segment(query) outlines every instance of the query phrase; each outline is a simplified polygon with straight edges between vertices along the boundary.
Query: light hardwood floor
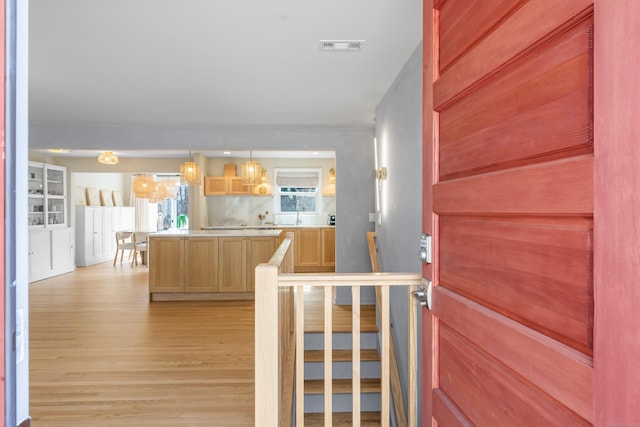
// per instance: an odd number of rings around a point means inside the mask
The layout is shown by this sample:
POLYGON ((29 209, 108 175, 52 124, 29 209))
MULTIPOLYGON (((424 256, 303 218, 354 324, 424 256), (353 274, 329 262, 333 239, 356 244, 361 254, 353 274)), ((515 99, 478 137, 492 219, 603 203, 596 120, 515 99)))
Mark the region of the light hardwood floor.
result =
POLYGON ((127 264, 114 267, 109 262, 61 276, 30 284, 30 412, 35 426, 254 426, 254 351, 253 302, 148 302, 147 268, 141 267, 132 268, 127 264))
MULTIPOLYGON (((254 301, 214 302, 148 302, 148 270, 144 267, 131 268, 128 263, 115 266, 108 262, 30 284, 30 411, 33 427, 74 426, 254 426, 254 301)), ((322 291, 305 293, 307 316, 304 329, 315 329, 322 321, 322 291)), ((334 324, 338 328, 350 324, 350 307, 334 307, 334 324)), ((362 330, 375 330, 375 315, 372 308, 363 307, 362 330)))

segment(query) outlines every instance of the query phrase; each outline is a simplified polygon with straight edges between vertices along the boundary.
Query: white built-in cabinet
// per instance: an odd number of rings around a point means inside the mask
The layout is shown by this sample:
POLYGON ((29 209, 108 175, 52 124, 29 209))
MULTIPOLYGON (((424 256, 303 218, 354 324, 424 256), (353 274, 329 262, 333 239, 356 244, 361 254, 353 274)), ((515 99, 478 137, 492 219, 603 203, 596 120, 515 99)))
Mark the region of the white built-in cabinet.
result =
POLYGON ((73 231, 67 224, 67 192, 66 167, 42 163, 29 162, 28 167, 28 213, 29 235, 29 282, 36 281, 75 270, 73 231))
POLYGON ((76 206, 75 217, 76 262, 77 266, 87 266, 114 259, 116 249, 115 232, 119 230, 133 230, 135 226, 135 207, 130 207, 76 206))

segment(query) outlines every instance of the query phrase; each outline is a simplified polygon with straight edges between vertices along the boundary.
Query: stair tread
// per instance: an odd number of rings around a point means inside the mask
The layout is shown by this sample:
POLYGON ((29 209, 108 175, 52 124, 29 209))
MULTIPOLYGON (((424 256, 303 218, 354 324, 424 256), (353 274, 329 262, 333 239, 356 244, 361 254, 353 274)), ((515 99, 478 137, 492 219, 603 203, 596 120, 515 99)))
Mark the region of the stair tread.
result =
MULTIPOLYGON (((304 357, 305 362, 324 362, 324 350, 305 350, 304 357)), ((337 362, 348 361, 352 361, 352 350, 348 349, 349 350, 333 350, 332 354, 333 356, 332 361, 337 362)), ((360 354, 361 361, 380 361, 380 355, 376 349, 361 349, 360 354)))
MULTIPOLYGON (((361 378, 361 393, 371 393, 380 392, 381 388, 379 378, 361 378)), ((333 394, 337 394, 352 393, 352 379, 334 379, 332 387, 333 394)), ((324 394, 324 380, 320 379, 321 380, 304 380, 304 390, 305 394, 324 394)))
MULTIPOLYGON (((336 427, 345 426, 353 426, 353 420, 352 413, 348 412, 335 412, 332 416, 332 425, 336 427)), ((361 426, 380 426, 381 422, 381 416, 380 412, 362 412, 360 417, 361 421, 361 426)), ((305 426, 309 427, 324 426, 324 414, 320 413, 307 413, 304 418, 305 426)))

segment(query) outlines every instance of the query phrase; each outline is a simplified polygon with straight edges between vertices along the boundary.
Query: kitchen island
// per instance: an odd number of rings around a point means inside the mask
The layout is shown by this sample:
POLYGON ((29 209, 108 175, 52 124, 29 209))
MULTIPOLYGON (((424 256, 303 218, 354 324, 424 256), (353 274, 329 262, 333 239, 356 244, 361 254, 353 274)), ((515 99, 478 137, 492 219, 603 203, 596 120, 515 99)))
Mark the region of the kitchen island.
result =
POLYGON ((270 229, 227 229, 223 230, 176 230, 148 234, 149 268, 149 291, 150 301, 209 300, 254 299, 254 270, 257 265, 269 260, 277 248, 282 230, 270 229))
POLYGON ((205 230, 215 231, 220 230, 233 230, 246 229, 259 230, 274 229, 282 231, 280 242, 284 239, 285 235, 290 232, 294 234, 294 249, 295 253, 294 258, 294 269, 295 273, 321 273, 335 272, 336 265, 335 248, 335 225, 283 225, 267 224, 265 225, 251 226, 213 225, 203 228, 205 230))

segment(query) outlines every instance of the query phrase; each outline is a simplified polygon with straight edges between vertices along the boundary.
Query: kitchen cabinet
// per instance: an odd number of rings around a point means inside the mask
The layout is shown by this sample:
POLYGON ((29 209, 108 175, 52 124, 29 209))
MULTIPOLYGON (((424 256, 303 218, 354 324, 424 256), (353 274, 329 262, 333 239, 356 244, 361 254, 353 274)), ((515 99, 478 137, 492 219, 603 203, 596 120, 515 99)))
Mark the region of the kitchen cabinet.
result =
POLYGON ((335 228, 321 228, 322 236, 322 260, 321 265, 324 267, 332 267, 335 272, 335 228))
POLYGON ((115 232, 119 230, 133 230, 135 225, 135 208, 129 207, 76 206, 75 224, 76 234, 76 262, 78 266, 88 266, 98 263, 112 260, 115 255, 116 247, 115 232))
POLYGON ((171 231, 149 234, 149 289, 152 300, 219 299, 253 299, 255 266, 269 260, 275 251, 278 240, 279 231, 269 230, 255 231, 238 230, 214 231, 191 231, 179 234, 171 231))
POLYGON ((74 260, 73 230, 69 227, 53 229, 31 230, 29 234, 29 281, 31 282, 74 271, 75 267, 74 260))
POLYGON ((149 240, 149 287, 150 293, 161 292, 184 292, 185 274, 184 263, 185 255, 185 242, 184 238, 163 237, 155 237, 149 240))
POLYGON ((247 273, 246 290, 250 292, 255 292, 255 269, 259 264, 268 262, 274 254, 276 247, 277 239, 270 237, 253 237, 247 241, 247 273))
POLYGON ((247 292, 247 238, 243 237, 219 237, 219 244, 220 249, 219 256, 219 288, 220 292, 247 292))
POLYGON ((241 195, 250 195, 252 186, 246 186, 242 184, 242 177, 232 176, 234 177, 226 176, 205 176, 204 183, 205 181, 204 195, 207 196, 241 195))
POLYGON ((189 237, 184 239, 184 292, 218 292, 218 272, 216 267, 218 258, 218 239, 207 237, 189 237))
POLYGON ((335 271, 335 227, 298 227, 284 229, 281 238, 281 242, 284 238, 286 232, 294 232, 294 270, 296 273, 319 272, 331 272, 335 271))

